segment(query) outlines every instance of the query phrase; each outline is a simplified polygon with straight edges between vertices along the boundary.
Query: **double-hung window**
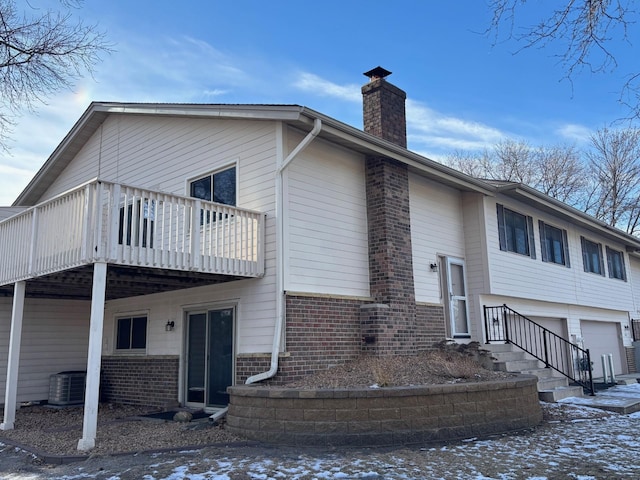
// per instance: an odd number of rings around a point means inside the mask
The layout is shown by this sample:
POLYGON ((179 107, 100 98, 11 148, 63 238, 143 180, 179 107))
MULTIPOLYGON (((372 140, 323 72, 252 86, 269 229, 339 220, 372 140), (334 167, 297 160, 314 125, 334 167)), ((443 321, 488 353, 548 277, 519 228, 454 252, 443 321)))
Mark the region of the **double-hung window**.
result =
POLYGON ((612 249, 607 246, 606 248, 607 262, 608 270, 610 278, 614 278, 626 281, 626 273, 624 261, 624 256, 623 252, 612 249))
POLYGON ((532 217, 524 215, 497 204, 497 209, 500 250, 512 252, 530 257, 536 259, 533 226, 533 221, 532 217))
POLYGON ((540 220, 539 223, 542 261, 562 265, 570 268, 570 260, 568 246, 567 234, 566 230, 555 227, 540 220))
POLYGON ((581 237, 584 271, 589 273, 593 273, 604 276, 604 266, 602 250, 602 245, 598 243, 589 240, 583 237, 581 237))
POLYGON ((147 315, 132 316, 122 317, 116 319, 116 350, 120 352, 137 353, 144 353, 146 349, 147 329, 147 315))

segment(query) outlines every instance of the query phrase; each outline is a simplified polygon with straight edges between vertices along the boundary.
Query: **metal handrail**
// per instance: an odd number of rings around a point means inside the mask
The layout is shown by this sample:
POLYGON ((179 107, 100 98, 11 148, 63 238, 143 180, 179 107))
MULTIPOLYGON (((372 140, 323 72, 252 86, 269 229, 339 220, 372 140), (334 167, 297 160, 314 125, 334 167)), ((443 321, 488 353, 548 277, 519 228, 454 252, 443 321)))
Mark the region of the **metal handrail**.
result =
POLYGON ((513 310, 506 305, 489 307, 484 305, 485 333, 486 344, 497 341, 511 343, 544 363, 545 367, 553 369, 584 388, 592 395, 596 394, 593 383, 592 366, 589 349, 584 349, 574 344, 539 324, 513 310))
POLYGON ((633 341, 640 341, 640 319, 632 319, 631 322, 633 341))

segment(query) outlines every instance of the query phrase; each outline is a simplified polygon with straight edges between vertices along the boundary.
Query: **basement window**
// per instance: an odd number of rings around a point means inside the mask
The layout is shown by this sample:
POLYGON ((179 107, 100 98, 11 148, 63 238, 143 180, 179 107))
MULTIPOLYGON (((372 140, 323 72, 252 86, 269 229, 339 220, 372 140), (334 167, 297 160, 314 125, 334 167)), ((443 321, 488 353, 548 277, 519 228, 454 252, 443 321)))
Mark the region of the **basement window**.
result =
POLYGON ((143 353, 146 351, 147 328, 147 316, 130 316, 117 318, 116 346, 116 350, 120 352, 143 353))

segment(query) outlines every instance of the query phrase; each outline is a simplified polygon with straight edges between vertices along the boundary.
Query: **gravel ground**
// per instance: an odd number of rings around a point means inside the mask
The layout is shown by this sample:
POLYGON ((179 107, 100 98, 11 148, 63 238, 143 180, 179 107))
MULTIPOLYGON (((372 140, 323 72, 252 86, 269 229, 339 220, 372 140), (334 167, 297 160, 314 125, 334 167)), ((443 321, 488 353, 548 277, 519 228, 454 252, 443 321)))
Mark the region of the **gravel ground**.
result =
POLYGON ((102 480, 160 480, 335 479, 355 479, 378 480, 382 479, 511 480, 603 480, 640 478, 640 442, 637 437, 640 415, 617 415, 585 407, 553 404, 543 404, 545 419, 542 426, 516 434, 500 435, 484 439, 469 439, 444 445, 427 445, 410 448, 362 449, 322 449, 280 448, 265 446, 212 446, 175 452, 130 454, 117 456, 95 456, 83 462, 58 466, 43 464, 31 454, 8 446, 0 447, 0 478, 7 480, 38 480, 42 479, 79 480, 93 479, 102 480))

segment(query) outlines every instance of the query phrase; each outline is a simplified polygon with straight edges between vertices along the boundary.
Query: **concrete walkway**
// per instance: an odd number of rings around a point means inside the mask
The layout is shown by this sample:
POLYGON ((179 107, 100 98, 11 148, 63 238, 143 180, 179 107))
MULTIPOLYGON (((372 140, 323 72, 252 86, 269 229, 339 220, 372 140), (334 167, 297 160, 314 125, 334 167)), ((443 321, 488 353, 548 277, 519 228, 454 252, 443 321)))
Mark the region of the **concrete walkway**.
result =
MULTIPOLYGON (((628 374, 616 376, 617 385, 603 390, 598 390, 595 396, 586 395, 582 397, 570 397, 557 401, 561 403, 586 406, 610 411, 623 414, 627 414, 640 411, 640 378, 640 373, 628 374)), ((594 379, 594 383, 601 383, 604 379, 594 379)))

